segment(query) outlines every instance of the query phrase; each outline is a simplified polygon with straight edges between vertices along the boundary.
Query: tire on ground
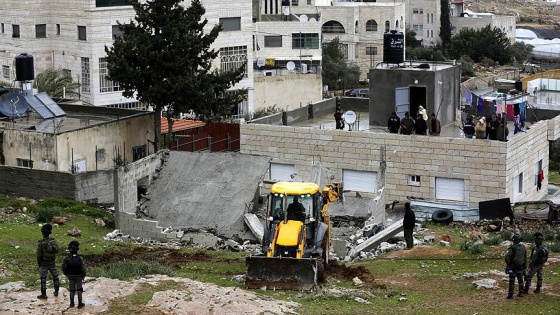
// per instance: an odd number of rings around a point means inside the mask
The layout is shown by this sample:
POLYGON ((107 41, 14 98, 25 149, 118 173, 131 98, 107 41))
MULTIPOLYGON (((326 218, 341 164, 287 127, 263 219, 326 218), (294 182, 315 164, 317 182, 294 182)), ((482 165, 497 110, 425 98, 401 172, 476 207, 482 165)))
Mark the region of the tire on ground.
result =
POLYGON ((443 210, 439 210, 435 211, 432 215, 432 221, 439 223, 448 224, 452 222, 453 220, 453 214, 450 210, 444 209, 443 210))

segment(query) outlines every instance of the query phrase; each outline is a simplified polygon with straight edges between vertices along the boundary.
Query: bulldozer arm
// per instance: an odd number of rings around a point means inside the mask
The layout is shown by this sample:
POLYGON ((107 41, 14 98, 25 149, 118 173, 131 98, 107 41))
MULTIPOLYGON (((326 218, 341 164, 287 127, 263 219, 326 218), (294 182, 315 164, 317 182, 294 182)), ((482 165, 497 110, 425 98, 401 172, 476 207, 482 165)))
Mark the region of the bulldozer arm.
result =
POLYGON ((301 290, 308 291, 313 289, 317 284, 317 274, 318 272, 317 259, 313 258, 294 258, 255 256, 246 257, 246 265, 247 271, 245 281, 245 287, 249 289, 269 289, 292 290, 301 290))

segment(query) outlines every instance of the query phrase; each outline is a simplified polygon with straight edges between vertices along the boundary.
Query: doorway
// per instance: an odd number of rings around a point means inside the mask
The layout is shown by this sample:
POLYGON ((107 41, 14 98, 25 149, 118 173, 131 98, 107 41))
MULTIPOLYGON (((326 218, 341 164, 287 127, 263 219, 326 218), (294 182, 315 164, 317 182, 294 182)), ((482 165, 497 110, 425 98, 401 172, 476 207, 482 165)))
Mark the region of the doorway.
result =
POLYGON ((418 113, 418 106, 422 105, 426 109, 428 116, 433 112, 433 107, 430 111, 426 102, 426 86, 410 86, 409 89, 410 117, 416 120, 418 113))

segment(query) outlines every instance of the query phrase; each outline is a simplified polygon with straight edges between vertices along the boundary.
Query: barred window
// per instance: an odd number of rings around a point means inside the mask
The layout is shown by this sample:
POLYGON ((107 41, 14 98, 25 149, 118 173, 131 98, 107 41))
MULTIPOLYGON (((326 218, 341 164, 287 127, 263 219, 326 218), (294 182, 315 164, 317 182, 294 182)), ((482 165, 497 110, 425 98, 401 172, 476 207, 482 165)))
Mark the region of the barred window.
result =
POLYGON ((2 76, 5 78, 9 79, 10 77, 10 67, 6 65, 3 65, 2 68, 2 76))
POLYGON ((110 92, 122 91, 124 89, 122 89, 117 81, 110 80, 107 78, 108 74, 107 63, 107 59, 105 58, 99 58, 99 71, 100 91, 101 93, 110 92))
POLYGON ((366 22, 366 31, 377 31, 378 29, 378 25, 376 21, 374 20, 370 20, 366 22))
POLYGON ((369 46, 370 47, 366 47, 366 55, 377 55, 377 47, 369 46))
POLYGON ((248 70, 247 65, 247 46, 236 46, 232 47, 225 47, 220 49, 220 67, 221 71, 230 71, 238 68, 244 65, 244 77, 247 78, 247 74, 248 70))
POLYGON ((85 57, 81 57, 81 72, 82 72, 81 76, 82 80, 81 85, 81 91, 86 93, 90 93, 91 92, 90 79, 90 59, 85 57))
POLYGON ((317 33, 292 33, 292 49, 301 49, 301 48, 305 49, 309 48, 310 49, 318 49, 319 47, 319 34, 317 33))

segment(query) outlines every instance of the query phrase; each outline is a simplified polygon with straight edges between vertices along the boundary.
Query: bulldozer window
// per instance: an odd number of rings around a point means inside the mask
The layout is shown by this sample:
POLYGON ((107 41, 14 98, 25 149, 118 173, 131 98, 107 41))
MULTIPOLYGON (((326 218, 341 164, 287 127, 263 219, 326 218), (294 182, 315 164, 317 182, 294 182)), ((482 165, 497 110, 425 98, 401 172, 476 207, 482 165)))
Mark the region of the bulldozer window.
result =
POLYGON ((282 220, 283 218, 283 209, 282 198, 278 196, 273 196, 272 202, 271 215, 275 221, 278 220, 282 220))

